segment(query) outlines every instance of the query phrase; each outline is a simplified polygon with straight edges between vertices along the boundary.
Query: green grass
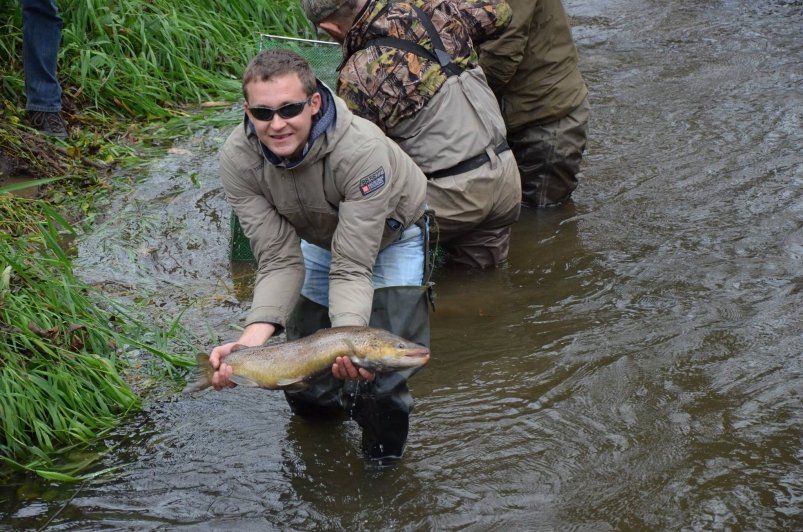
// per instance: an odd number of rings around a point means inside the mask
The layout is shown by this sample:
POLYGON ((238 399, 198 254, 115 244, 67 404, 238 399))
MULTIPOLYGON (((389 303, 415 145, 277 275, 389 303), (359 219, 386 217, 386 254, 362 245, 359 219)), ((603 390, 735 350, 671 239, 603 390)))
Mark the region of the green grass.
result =
POLYGON ((159 0, 133 1, 65 0, 58 2, 64 22, 58 69, 70 123, 79 126, 67 140, 41 139, 24 126, 24 88, 21 59, 21 19, 18 1, 0 0, 0 44, 0 156, 21 159, 46 189, 45 199, 23 199, 11 195, 14 187, 0 186, 0 443, 0 477, 21 469, 54 481, 73 481, 105 472, 86 473, 96 459, 65 459, 76 448, 90 448, 155 391, 147 387, 167 379, 176 388, 200 341, 181 328, 179 316, 167 324, 155 321, 146 308, 134 308, 116 301, 76 278, 64 240, 77 226, 90 227, 97 195, 110 193, 134 179, 124 177, 155 154, 153 148, 166 145, 215 119, 200 108, 205 102, 235 102, 241 98, 240 79, 243 68, 260 46, 260 32, 311 38, 311 29, 295 0, 224 2, 205 0, 159 0), (142 377, 143 370, 154 375, 152 379, 142 377))
POLYGON ((52 458, 66 447, 90 443, 142 404, 140 396, 120 374, 135 360, 150 356, 163 360, 169 368, 189 367, 193 357, 172 355, 166 349, 167 345, 180 346, 185 354, 195 352, 188 345, 194 340, 182 335, 175 322, 159 328, 149 325, 137 310, 115 302, 84 283, 74 275, 70 258, 61 245, 64 234, 72 231, 70 224, 46 203, 10 196, 0 187, 0 352, 0 462, 55 478, 67 474, 55 468, 52 458), (150 342, 135 339, 159 336, 162 340, 150 342))
POLYGON ((73 276, 69 258, 60 245, 57 227, 69 227, 65 220, 47 205, 0 195, 0 225, 4 229, 0 241, 0 389, 0 458, 10 463, 33 459, 41 465, 42 458, 58 450, 60 446, 91 441, 97 433, 114 424, 119 416, 139 406, 139 399, 119 375, 112 315, 98 307, 90 297, 89 289, 73 276), (43 223, 34 222, 29 213, 35 209, 43 223))
MULTIPOLYGON (((60 243, 70 224, 46 204, 7 196, 0 190, 0 324, 0 461, 16 469, 26 469, 51 479, 82 478, 76 474, 85 464, 61 461, 57 468, 55 459, 66 449, 91 443, 141 404, 140 392, 148 392, 142 382, 142 367, 155 360, 161 361, 152 383, 182 375, 177 369, 189 367, 198 342, 179 327, 180 315, 171 323, 147 325, 153 318, 145 317, 146 309, 136 309, 116 302, 80 281, 73 274, 70 259, 60 243), (32 223, 31 211, 38 209, 40 222, 32 223), (125 371, 130 379, 121 377, 125 371)), ((179 383, 173 378, 173 389, 179 383)))
MULTIPOLYGON (((195 0, 180 2, 165 0, 133 1, 65 0, 58 3, 64 23, 59 60, 59 77, 66 95, 81 109, 93 108, 119 117, 158 118, 177 114, 183 105, 219 100, 231 101, 239 97, 242 71, 259 46, 259 32, 293 36, 313 36, 312 29, 304 17, 296 0, 246 0, 234 2, 195 0)), ((3 97, 18 105, 23 94, 21 54, 21 18, 18 1, 0 0, 0 9, 14 15, 0 26, 0 54, 9 58, 0 68, 3 97)))

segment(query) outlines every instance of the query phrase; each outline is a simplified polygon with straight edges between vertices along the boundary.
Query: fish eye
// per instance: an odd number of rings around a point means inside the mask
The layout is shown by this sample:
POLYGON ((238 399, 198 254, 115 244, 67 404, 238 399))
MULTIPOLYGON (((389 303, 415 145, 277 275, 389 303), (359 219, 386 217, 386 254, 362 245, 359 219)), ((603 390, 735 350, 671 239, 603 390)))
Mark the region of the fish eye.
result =
POLYGON ((397 348, 401 349, 405 348, 405 344, 404 342, 400 342, 397 344, 397 348))

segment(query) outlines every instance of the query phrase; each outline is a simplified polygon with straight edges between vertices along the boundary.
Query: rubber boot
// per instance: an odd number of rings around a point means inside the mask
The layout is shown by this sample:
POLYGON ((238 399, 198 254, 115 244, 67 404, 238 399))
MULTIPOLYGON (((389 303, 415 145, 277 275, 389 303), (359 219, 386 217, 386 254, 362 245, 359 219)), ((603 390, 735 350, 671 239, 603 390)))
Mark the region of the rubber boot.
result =
POLYGON ((348 414, 362 427, 361 449, 366 458, 381 460, 386 459, 398 459, 402 457, 407 439, 409 427, 409 416, 413 408, 413 401, 407 386, 407 377, 400 372, 385 374, 378 374, 373 382, 361 382, 356 393, 345 400, 353 402, 348 414))
POLYGON ((375 289, 373 300, 372 310, 369 326, 387 330, 409 341, 428 347, 430 343, 430 337, 428 287, 424 286, 400 286, 375 289))

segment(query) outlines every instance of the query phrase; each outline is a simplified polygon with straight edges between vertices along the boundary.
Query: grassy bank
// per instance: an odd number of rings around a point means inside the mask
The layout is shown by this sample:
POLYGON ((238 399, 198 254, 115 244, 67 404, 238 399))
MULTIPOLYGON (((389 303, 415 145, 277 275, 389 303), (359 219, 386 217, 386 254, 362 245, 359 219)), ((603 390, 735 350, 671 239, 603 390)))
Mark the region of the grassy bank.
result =
MULTIPOLYGON (((151 0, 147 1, 121 0, 111 3, 99 0, 65 0, 58 2, 64 23, 59 61, 59 77, 67 99, 75 105, 74 112, 98 111, 101 120, 110 116, 143 119, 173 115, 184 105, 237 97, 243 68, 256 49, 259 32, 296 36, 309 35, 310 28, 295 0, 245 0, 236 2, 151 0)), ((19 106, 24 92, 21 57, 21 16, 18 1, 1 0, 0 10, 13 15, 0 30, 0 55, 8 58, 0 67, 3 97, 19 106)))
POLYGON ((64 23, 58 66, 58 75, 63 91, 63 112, 71 128, 71 138, 65 141, 46 141, 25 126, 21 13, 19 0, 0 0, 0 12, 8 15, 0 20, 0 172, 37 177, 70 174, 71 179, 79 177, 92 185, 108 164, 118 166, 142 154, 141 150, 151 144, 170 143, 170 131, 154 134, 150 122, 186 116, 204 106, 239 100, 240 94, 240 76, 245 65, 257 48, 259 32, 293 36, 311 36, 312 29, 304 17, 297 0, 244 0, 240 2, 219 2, 208 0, 190 0, 178 3, 167 0, 121 0, 111 3, 94 0, 62 0, 58 3, 64 23))
POLYGON ((87 227, 96 194, 111 194, 135 164, 142 164, 156 146, 169 146, 173 139, 200 124, 196 112, 210 102, 239 100, 239 74, 258 46, 258 32, 298 36, 310 31, 296 0, 227 2, 193 0, 177 3, 166 0, 103 2, 92 0, 59 1, 64 26, 58 73, 64 92, 64 112, 73 130, 66 141, 43 138, 25 126, 19 2, 0 0, 0 10, 11 15, 0 24, 0 156, 6 162, 2 168, 22 169, 31 178, 54 178, 38 199, 24 199, 10 194, 11 188, 0 185, 0 451, 0 476, 21 468, 55 480, 77 479, 88 464, 62 464, 57 457, 66 447, 90 444, 142 403, 144 390, 123 375, 144 358, 158 361, 163 375, 179 374, 190 358, 173 356, 173 352, 193 353, 192 338, 182 332, 178 323, 155 323, 145 309, 127 308, 82 282, 75 274, 65 244, 77 226, 87 227))

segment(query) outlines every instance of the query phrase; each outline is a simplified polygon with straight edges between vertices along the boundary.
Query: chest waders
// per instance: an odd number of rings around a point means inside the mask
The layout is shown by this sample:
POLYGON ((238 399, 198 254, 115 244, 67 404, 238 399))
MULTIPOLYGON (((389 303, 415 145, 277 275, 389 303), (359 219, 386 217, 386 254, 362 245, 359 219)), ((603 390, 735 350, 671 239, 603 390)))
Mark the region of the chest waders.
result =
MULTIPOLYGON (((362 429, 362 451, 367 458, 401 458, 407 438, 410 414, 413 408, 413 400, 407 386, 407 379, 414 373, 408 370, 382 374, 378 372, 373 382, 338 380, 328 371, 303 391, 285 391, 285 396, 294 414, 307 418, 326 418, 347 415, 358 423, 362 429)), ((422 285, 385 287, 375 289, 369 325, 389 331, 410 341, 429 346, 429 315, 431 263, 428 252, 428 220, 432 215, 426 214, 415 224, 421 226, 424 236, 424 281, 422 285)), ((301 295, 287 323, 286 334, 288 340, 295 340, 309 335, 320 329, 332 327, 327 308, 301 295)))
MULTIPOLYGON (((409 425, 409 415, 413 408, 413 401, 407 386, 407 379, 413 374, 409 370, 376 375, 374 381, 346 382, 335 379, 329 371, 306 390, 299 392, 286 391, 285 396, 293 412, 304 417, 328 417, 346 414, 362 427, 362 451, 369 458, 401 457, 406 442, 409 425)), ((430 251, 430 227, 434 222, 433 212, 428 210, 416 224, 421 227, 424 238, 424 278, 421 286, 398 286, 375 289, 369 325, 389 331, 410 341, 429 347, 429 305, 435 306, 431 279, 434 256, 430 251)), ((369 41, 366 46, 385 46, 399 48, 438 62, 448 76, 459 75, 463 69, 453 63, 429 17, 420 8, 413 6, 432 41, 435 51, 430 51, 416 43, 390 37, 382 37, 369 41)), ((287 324, 286 333, 288 340, 299 339, 331 325, 326 307, 301 296, 287 324)))
MULTIPOLYGON (((484 269, 497 267, 507 261, 512 223, 519 218, 521 194, 518 172, 509 156, 510 162, 498 161, 492 165, 492 154, 499 156, 510 150, 502 130, 498 136, 496 128, 504 125, 500 114, 496 126, 489 106, 494 97, 484 80, 478 80, 473 69, 466 70, 456 63, 446 49, 442 38, 429 15, 422 9, 410 3, 411 13, 426 33, 427 41, 416 42, 389 36, 371 38, 349 50, 339 68, 340 70, 357 51, 378 47, 396 49, 413 54, 438 66, 445 78, 459 78, 458 83, 446 82, 430 100, 438 99, 446 108, 440 112, 429 103, 417 114, 401 121, 389 133, 426 171, 428 181, 427 196, 441 226, 433 231, 440 243, 445 262, 462 269, 484 269), (467 120, 466 125, 485 128, 466 145, 450 143, 450 148, 464 152, 462 159, 453 156, 446 159, 425 149, 419 150, 412 143, 430 144, 429 139, 449 139, 447 131, 426 117, 441 116, 441 112, 453 119, 442 122, 467 120), (449 91, 461 91, 450 105, 449 91), (471 121, 461 115, 462 111, 473 113, 471 121), (486 168, 488 172, 469 174, 480 168, 486 168), (479 147, 487 137, 487 144, 479 147)), ((377 22, 394 4, 389 0, 365 27, 384 26, 377 22)))

